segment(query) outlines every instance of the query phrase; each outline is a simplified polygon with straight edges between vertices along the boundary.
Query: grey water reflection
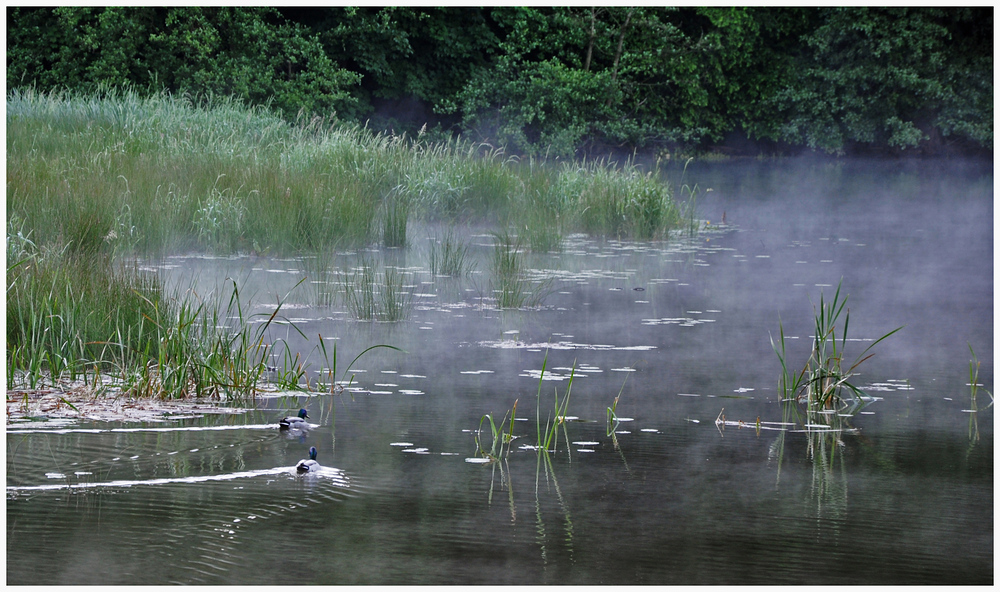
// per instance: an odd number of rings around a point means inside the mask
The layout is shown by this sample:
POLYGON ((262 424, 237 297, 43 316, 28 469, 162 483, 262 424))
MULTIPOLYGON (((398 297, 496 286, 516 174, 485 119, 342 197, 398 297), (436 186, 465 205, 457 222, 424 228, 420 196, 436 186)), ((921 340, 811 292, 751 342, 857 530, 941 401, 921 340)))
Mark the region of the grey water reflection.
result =
MULTIPOLYGON (((685 174, 700 183, 699 210, 712 224, 695 240, 651 244, 568 236, 559 252, 529 255, 534 280, 551 279, 552 291, 538 310, 493 310, 488 269, 483 263, 462 279, 430 276, 424 237, 441 237, 445 227, 419 226, 408 250, 337 253, 333 264, 343 271, 364 255, 401 269, 414 300, 409 319, 398 323, 356 322, 340 304, 321 304, 322 292, 309 283, 314 265, 305 259, 170 257, 158 264, 178 285, 221 286, 225 277, 235 278, 265 311, 283 297, 283 318, 268 338, 285 341, 321 370, 317 341, 338 345, 339 369, 370 344, 389 343, 407 351, 373 350, 355 363, 351 388, 338 395, 271 393, 249 414, 206 415, 138 425, 36 422, 7 428, 7 580, 8 584, 156 583, 263 584, 980 584, 993 582, 993 409, 985 392, 993 383, 993 179, 991 166, 960 163, 692 163, 685 174), (842 280, 852 307, 848 357, 899 324, 906 329, 879 345, 856 379, 872 398, 856 408, 807 416, 798 406, 780 402, 776 388, 780 367, 769 342, 782 320, 791 357, 805 361, 811 339, 813 304, 842 280), (473 463, 482 415, 501 417, 518 402, 511 453, 494 463, 473 463), (543 425, 573 374, 572 398, 555 453, 536 453, 536 416, 543 425), (291 436, 276 429, 276 419, 305 406, 317 427, 291 436), (291 468, 316 445, 324 473, 300 478, 291 468), (970 344, 981 362, 977 402, 967 382, 970 344), (616 398, 620 422, 609 430, 607 409, 616 398), (38 571, 37 559, 59 555, 38 571)), ((458 229, 480 262, 491 252, 487 228, 458 229)))

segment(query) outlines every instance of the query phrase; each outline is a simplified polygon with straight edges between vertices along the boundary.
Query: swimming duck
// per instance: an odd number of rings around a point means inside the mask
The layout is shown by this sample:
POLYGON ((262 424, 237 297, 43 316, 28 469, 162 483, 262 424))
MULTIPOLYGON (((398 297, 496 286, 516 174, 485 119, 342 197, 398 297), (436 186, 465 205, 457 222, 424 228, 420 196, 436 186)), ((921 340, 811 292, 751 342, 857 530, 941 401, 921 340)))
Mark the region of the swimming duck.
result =
POLYGON ((308 416, 306 409, 300 409, 297 416, 291 416, 283 418, 279 420, 279 429, 291 429, 289 428, 299 429, 308 428, 308 424, 305 420, 308 416))
POLYGON ((305 459, 298 462, 295 468, 298 473, 301 473, 318 470, 320 466, 316 460, 317 451, 315 447, 310 447, 309 452, 309 459, 305 459))

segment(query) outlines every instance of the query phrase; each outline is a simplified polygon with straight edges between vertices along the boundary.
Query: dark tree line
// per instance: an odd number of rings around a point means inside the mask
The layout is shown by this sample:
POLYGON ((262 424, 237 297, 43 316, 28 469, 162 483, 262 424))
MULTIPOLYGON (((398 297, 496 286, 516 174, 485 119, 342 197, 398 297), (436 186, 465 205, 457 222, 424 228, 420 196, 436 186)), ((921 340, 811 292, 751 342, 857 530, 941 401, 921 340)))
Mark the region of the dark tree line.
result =
POLYGON ((8 9, 7 86, 93 91, 126 85, 143 90, 238 96, 253 104, 267 104, 289 116, 320 114, 410 133, 427 124, 432 135, 457 133, 507 144, 512 150, 563 155, 592 150, 672 147, 709 148, 744 139, 787 151, 811 149, 829 152, 992 151, 993 8, 680 8, 648 7, 473 8, 64 7, 8 9))

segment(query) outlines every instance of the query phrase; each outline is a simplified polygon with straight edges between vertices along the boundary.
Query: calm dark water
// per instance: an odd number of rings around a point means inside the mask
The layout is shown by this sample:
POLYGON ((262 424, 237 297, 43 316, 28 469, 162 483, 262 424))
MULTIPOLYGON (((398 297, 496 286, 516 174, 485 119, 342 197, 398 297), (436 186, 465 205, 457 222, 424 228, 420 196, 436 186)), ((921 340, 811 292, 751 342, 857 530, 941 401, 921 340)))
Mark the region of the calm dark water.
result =
MULTIPOLYGON (((293 291, 284 314, 313 340, 304 346, 288 326, 274 333, 308 354, 319 333, 338 346, 341 364, 371 344, 392 343, 407 351, 374 350, 357 363, 355 395, 265 397, 255 412, 126 425, 37 422, 7 428, 7 584, 948 584, 993 582, 993 408, 970 414, 969 343, 981 361, 980 384, 993 389, 993 167, 952 162, 819 164, 790 162, 690 165, 685 180, 699 183, 701 217, 730 226, 682 243, 633 243, 569 237, 560 254, 533 255, 529 263, 539 277, 555 278, 543 309, 500 312, 483 307, 490 239, 479 228, 467 231, 480 271, 460 280, 429 277, 425 236, 441 234, 441 228, 412 227, 409 250, 373 254, 408 271, 416 306, 408 322, 392 324, 351 322, 342 307, 316 307, 308 283, 293 291), (857 380, 876 400, 842 419, 853 430, 840 434, 775 429, 785 417, 775 389, 780 368, 769 341, 783 321, 791 356, 803 364, 808 355, 813 303, 831 296, 842 279, 851 313, 848 357, 859 355, 871 340, 902 324, 904 330, 877 346, 857 380), (470 464, 482 414, 504 415, 517 402, 514 449, 505 463, 470 464), (521 445, 534 442, 536 408, 544 422, 575 364, 569 424, 549 462, 521 445), (284 436, 274 427, 279 416, 304 404, 318 426, 302 438, 284 436), (325 471, 300 478, 291 469, 315 445, 325 471), (629 419, 607 434, 606 409, 621 390, 618 414, 629 419), (538 402, 538 377, 547 352, 547 373, 538 402)), ((292 287, 307 269, 301 260, 175 258, 165 261, 170 278, 207 285, 229 274, 267 304, 292 287)), ((991 399, 980 390, 980 409, 991 399)))

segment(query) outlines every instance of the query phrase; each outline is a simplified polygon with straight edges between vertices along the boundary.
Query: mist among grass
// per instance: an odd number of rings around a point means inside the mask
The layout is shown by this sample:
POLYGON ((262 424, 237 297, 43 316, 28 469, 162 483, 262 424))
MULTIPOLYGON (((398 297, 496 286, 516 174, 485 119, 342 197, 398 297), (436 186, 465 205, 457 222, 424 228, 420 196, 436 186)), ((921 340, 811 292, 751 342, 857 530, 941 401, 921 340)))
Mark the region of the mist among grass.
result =
MULTIPOLYGON (((260 349, 265 340, 250 331, 235 285, 230 298, 211 301, 164 294, 159 279, 129 261, 183 251, 268 254, 315 254, 310 263, 318 303, 332 305, 338 294, 332 263, 336 249, 374 245, 407 248, 410 221, 474 222, 511 230, 497 234, 492 273, 499 308, 538 305, 546 287, 527 280, 523 252, 557 250, 565 233, 576 232, 641 239, 666 237, 693 224, 693 208, 675 201, 672 187, 657 174, 626 163, 592 162, 555 164, 509 156, 499 147, 457 140, 443 142, 374 133, 362 127, 316 118, 289 123, 268 110, 227 98, 156 95, 144 97, 126 90, 87 95, 21 89, 7 95, 7 387, 112 375, 130 392, 162 396, 230 392, 251 393, 269 359, 284 355, 290 382, 298 375, 295 356, 260 349)), ((357 318, 393 321, 407 318, 412 299, 397 268, 362 266, 343 280, 344 302, 357 318)), ((463 275, 470 269, 466 246, 448 238, 432 248, 434 274, 463 275)))
POLYGON ((290 124, 270 112, 228 99, 196 99, 162 94, 144 98, 125 90, 94 96, 15 90, 7 96, 7 207, 39 245, 54 244, 80 252, 153 254, 190 249, 219 252, 310 252, 333 244, 405 246, 408 221, 415 219, 492 221, 518 230, 536 251, 556 248, 563 233, 577 231, 642 239, 665 237, 684 223, 684 208, 673 200, 673 189, 655 174, 631 165, 600 162, 551 164, 508 157, 501 148, 461 141, 431 143, 421 139, 375 134, 363 128, 316 119, 290 124))

